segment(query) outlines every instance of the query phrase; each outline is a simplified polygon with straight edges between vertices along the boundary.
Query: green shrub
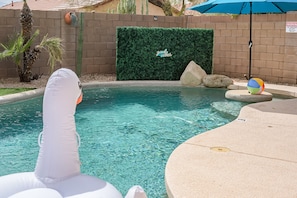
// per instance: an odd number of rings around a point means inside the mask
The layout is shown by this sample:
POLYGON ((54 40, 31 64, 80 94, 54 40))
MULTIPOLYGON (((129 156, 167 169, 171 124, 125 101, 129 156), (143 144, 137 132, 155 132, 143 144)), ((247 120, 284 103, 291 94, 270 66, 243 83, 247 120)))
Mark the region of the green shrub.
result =
POLYGON ((116 64, 117 80, 178 80, 189 62, 192 60, 198 64, 209 74, 212 72, 213 40, 213 30, 205 29, 164 28, 152 28, 130 27, 117 27, 117 47, 116 64), (157 51, 162 51, 166 49, 173 56, 163 57, 156 56, 157 51))

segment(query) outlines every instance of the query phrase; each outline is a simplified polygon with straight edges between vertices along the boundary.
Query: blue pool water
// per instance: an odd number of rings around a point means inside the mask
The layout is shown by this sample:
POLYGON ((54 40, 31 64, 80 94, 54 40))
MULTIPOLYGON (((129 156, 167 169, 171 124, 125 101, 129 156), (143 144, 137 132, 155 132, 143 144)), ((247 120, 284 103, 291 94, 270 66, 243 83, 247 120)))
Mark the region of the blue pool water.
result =
MULTIPOLYGON (((226 90, 222 89, 167 87, 115 87, 84 90, 84 101, 78 106, 75 114, 77 130, 81 137, 80 157, 81 161, 81 171, 86 174, 93 175, 108 181, 125 194, 132 185, 139 184, 144 188, 150 198, 166 197, 164 173, 166 163, 172 151, 181 143, 193 136, 206 131, 226 124, 235 119, 244 103, 226 100, 224 96, 226 90)), ((0 176, 17 172, 34 171, 36 161, 39 149, 37 141, 37 137, 42 130, 42 96, 33 99, 11 104, 0 106, 0 176)))

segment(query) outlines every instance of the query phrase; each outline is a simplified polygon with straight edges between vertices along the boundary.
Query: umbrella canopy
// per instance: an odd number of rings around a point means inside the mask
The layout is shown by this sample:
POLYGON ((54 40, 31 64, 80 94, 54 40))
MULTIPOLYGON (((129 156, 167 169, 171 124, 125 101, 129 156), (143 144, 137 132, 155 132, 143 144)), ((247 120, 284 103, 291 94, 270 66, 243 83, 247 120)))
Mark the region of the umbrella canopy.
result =
POLYGON ((250 14, 250 39, 248 44, 250 52, 249 55, 249 72, 247 76, 247 80, 251 78, 251 51, 253 43, 252 42, 252 14, 255 13, 261 14, 270 13, 286 13, 290 11, 297 11, 297 0, 210 0, 208 1, 191 7, 188 9, 197 11, 201 13, 215 13, 238 14, 250 14))
POLYGON ((285 13, 289 11, 296 11, 297 9, 297 1, 295 0, 210 0, 208 1, 198 5, 193 6, 189 8, 191 10, 195 10, 201 13, 223 13, 234 14, 267 13, 285 13))

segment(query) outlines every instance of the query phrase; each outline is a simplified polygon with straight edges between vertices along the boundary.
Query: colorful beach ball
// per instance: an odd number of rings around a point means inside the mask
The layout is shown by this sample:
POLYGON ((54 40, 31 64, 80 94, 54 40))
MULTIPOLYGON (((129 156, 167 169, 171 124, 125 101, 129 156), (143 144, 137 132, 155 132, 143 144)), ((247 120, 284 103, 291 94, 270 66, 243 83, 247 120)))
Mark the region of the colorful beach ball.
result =
POLYGON ((264 82, 262 79, 258 78, 252 78, 248 81, 247 88, 250 94, 261 94, 264 90, 265 87, 264 82))

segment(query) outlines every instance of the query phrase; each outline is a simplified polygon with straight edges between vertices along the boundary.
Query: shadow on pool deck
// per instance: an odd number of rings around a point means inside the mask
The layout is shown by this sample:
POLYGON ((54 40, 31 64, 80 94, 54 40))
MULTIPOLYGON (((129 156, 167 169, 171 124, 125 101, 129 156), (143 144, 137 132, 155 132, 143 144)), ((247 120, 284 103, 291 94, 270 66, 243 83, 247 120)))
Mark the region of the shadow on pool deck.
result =
MULTIPOLYGON (((297 98, 280 101, 263 102, 251 104, 243 107, 237 119, 229 124, 193 137, 182 144, 172 153, 167 163, 165 174, 167 191, 169 197, 183 198, 202 197, 270 197, 297 197, 297 134, 296 130, 297 126, 297 98)), ((290 96, 297 96, 297 87, 267 85, 272 92, 283 93, 289 93, 290 96)))

